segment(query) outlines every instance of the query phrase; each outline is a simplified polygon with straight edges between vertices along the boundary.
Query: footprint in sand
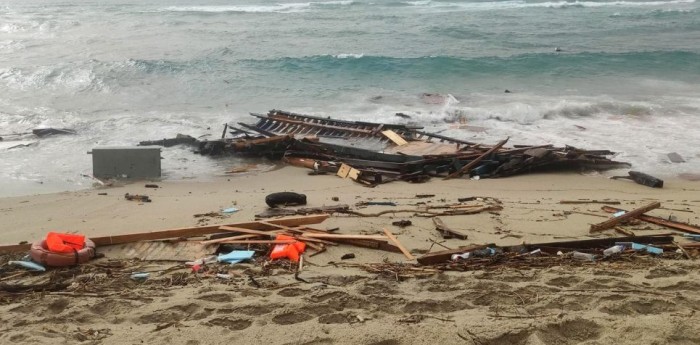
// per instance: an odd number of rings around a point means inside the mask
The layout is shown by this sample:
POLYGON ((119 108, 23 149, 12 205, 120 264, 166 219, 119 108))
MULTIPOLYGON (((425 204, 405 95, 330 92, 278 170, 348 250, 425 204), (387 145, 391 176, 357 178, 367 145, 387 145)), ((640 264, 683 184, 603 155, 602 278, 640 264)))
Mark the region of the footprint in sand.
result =
POLYGON ((313 316, 309 314, 296 312, 288 312, 286 313, 280 314, 273 317, 272 321, 277 324, 282 325, 286 325, 299 323, 307 321, 313 318, 313 316))
POLYGON ((209 321, 204 324, 211 326, 218 326, 226 328, 230 330, 235 331, 246 329, 252 325, 252 321, 246 319, 224 318, 216 318, 209 321))

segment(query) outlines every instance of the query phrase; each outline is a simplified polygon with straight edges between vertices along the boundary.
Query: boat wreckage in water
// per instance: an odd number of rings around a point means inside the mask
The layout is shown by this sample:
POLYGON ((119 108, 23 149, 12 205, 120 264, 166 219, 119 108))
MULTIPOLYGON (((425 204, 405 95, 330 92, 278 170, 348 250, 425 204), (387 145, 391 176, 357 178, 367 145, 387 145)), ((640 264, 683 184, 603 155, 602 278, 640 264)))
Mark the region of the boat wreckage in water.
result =
POLYGON ((201 141, 189 136, 180 136, 176 138, 141 142, 140 145, 153 145, 170 146, 180 144, 187 144, 197 147, 197 153, 210 156, 227 155, 253 156, 281 159, 292 165, 306 167, 314 170, 313 174, 333 173, 370 186, 395 180, 414 182, 423 182, 433 177, 449 179, 464 176, 487 178, 503 177, 526 173, 551 170, 610 169, 630 167, 628 163, 614 161, 608 158, 615 153, 607 150, 582 150, 570 146, 558 147, 551 145, 530 146, 526 145, 505 146, 507 138, 492 146, 480 144, 422 131, 422 127, 342 120, 297 114, 273 109, 265 115, 251 114, 259 120, 254 124, 238 123, 238 127, 226 124, 221 139, 201 141))

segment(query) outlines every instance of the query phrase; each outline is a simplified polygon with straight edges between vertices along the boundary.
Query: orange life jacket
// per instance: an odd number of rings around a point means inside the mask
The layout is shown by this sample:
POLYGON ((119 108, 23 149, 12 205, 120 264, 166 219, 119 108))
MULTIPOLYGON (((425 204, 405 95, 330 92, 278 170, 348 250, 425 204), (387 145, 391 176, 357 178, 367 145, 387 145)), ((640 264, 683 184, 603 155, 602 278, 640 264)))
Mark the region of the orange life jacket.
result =
MULTIPOLYGON (((288 244, 278 244, 274 246, 270 254, 270 259, 276 259, 287 258, 294 262, 298 262, 300 254, 302 254, 305 250, 306 244, 299 241, 288 244)), ((293 237, 281 234, 276 236, 276 240, 284 241, 288 241, 295 240, 293 237)))
POLYGON ((46 245, 48 250, 52 252, 63 253, 71 253, 83 249, 85 245, 85 236, 77 234, 72 234, 49 232, 46 236, 46 245))

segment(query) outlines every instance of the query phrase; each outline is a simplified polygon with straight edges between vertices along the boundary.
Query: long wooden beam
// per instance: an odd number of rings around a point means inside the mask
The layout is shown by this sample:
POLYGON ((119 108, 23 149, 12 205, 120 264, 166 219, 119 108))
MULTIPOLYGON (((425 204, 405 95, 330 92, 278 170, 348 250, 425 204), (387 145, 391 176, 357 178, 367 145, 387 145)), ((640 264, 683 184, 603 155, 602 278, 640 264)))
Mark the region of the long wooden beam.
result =
POLYGON ((643 214, 649 211, 660 207, 661 206, 660 202, 654 202, 625 213, 619 216, 605 221, 600 223, 591 225, 590 232, 596 232, 611 228, 612 228, 620 223, 643 214))
MULTIPOLYGON (((689 233, 700 234, 700 227, 694 226, 689 224, 673 221, 668 220, 661 218, 642 214, 635 217, 640 220, 651 223, 664 226, 689 233)), ((605 212, 612 213, 626 210, 607 206, 601 207, 605 212)))
MULTIPOLYGON (((180 228, 157 231, 98 237, 89 237, 97 246, 128 243, 141 241, 166 239, 171 238, 194 237, 223 232, 221 231, 220 226, 227 226, 257 230, 274 230, 275 228, 258 221, 240 223, 212 225, 196 227, 180 228)), ((318 215, 298 216, 276 219, 265 220, 265 222, 278 225, 291 226, 297 226, 321 223, 330 216, 326 214, 318 215)), ((28 250, 32 244, 25 244, 23 245, 0 245, 0 253, 4 253, 22 251, 28 250)))

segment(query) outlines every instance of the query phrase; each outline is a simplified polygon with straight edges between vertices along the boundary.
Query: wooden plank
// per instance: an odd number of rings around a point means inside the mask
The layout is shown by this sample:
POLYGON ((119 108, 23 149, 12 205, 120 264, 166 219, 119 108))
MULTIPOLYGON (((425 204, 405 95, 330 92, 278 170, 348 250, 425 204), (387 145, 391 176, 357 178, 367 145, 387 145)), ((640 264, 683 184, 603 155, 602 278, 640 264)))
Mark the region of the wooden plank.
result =
POLYGON ((597 204, 619 204, 622 202, 618 201, 597 200, 562 200, 558 203, 563 204, 588 204, 592 203, 597 204))
POLYGON ((339 169, 336 175, 342 178, 347 178, 349 173, 352 168, 348 165, 343 163, 339 169))
POLYGON ((471 246, 462 247, 455 249, 447 250, 435 252, 428 253, 422 256, 417 259, 418 263, 423 265, 427 265, 438 264, 446 262, 450 260, 453 254, 460 254, 477 250, 485 248, 490 245, 473 245, 471 246))
MULTIPOLYGON (((253 222, 211 225, 196 227, 179 228, 157 231, 98 237, 89 237, 97 246, 115 244, 128 243, 141 241, 156 240, 171 238, 194 237, 217 233, 221 232, 220 226, 229 226, 245 228, 257 230, 269 230, 270 227, 254 220, 253 222)), ((269 223, 290 226, 296 226, 321 223, 330 216, 326 214, 319 215, 299 216, 268 220, 269 223)), ((19 245, 0 246, 0 253, 27 250, 31 244, 24 246, 19 245)))
POLYGON ((395 153, 420 156, 436 156, 445 155, 450 156, 459 154, 458 149, 458 144, 449 143, 451 144, 418 141, 412 141, 407 144, 402 146, 393 146, 384 150, 385 153, 395 153))
POLYGON ((220 243, 235 244, 291 244, 297 242, 299 242, 295 240, 228 240, 220 243))
POLYGON ((222 226, 218 228, 225 231, 228 231, 246 234, 259 235, 273 237, 275 237, 277 231, 271 230, 273 231, 263 231, 243 228, 239 227, 227 226, 222 226))
POLYGON ((334 242, 324 240, 316 238, 311 238, 303 236, 295 235, 290 235, 299 240, 299 241, 306 242, 307 244, 312 242, 317 243, 334 246, 337 246, 338 244, 334 242))
MULTIPOLYGON (((689 233, 700 234, 700 227, 695 226, 685 223, 667 220, 662 218, 646 215, 642 214, 634 217, 640 220, 651 223, 664 226, 689 233)), ((601 208, 606 212, 613 213, 626 210, 605 206, 601 208)))
POLYGON ((22 243, 24 244, 20 244, 4 245, 0 246, 0 254, 18 252, 26 251, 30 250, 31 246, 31 243, 22 243))
POLYGON ((391 130, 385 130, 381 132, 381 133, 393 142, 398 146, 402 146, 408 144, 408 142, 402 137, 395 132, 391 130))
POLYGON ((260 237, 259 235, 245 234, 247 235, 242 235, 227 237, 214 239, 210 240, 201 241, 198 243, 205 244, 212 244, 221 243, 228 240, 235 240, 250 239, 258 237, 260 237))
POLYGON ((344 239, 365 240, 386 240, 387 238, 382 235, 366 235, 344 234, 329 234, 319 233, 305 232, 301 236, 312 238, 331 239, 329 240, 338 239, 344 239))
POLYGON ((390 231, 385 228, 383 230, 385 234, 401 251, 406 257, 407 259, 411 260, 415 260, 415 258, 398 240, 390 231))
POLYGON ((467 240, 468 236, 458 231, 452 229, 444 224, 444 223, 441 219, 437 217, 433 217, 432 219, 435 225, 437 231, 443 235, 443 238, 450 238, 454 237, 463 240, 467 240))
POLYGON ((132 259, 137 258, 141 260, 158 261, 189 261, 207 256, 212 254, 216 251, 216 247, 212 246, 208 246, 199 242, 191 241, 146 241, 142 242, 130 243, 98 247, 97 253, 104 254, 107 259, 132 259))
POLYGON ((506 144, 509 139, 510 138, 506 138, 478 157, 471 161, 466 165, 459 170, 445 177, 445 179, 449 179, 460 176, 469 172, 473 168, 481 161, 499 149, 506 144))
POLYGON ((657 208, 661 206, 660 202, 654 202, 625 213, 619 216, 605 221, 600 223, 591 225, 590 232, 598 232, 607 229, 612 228, 620 223, 643 214, 644 213, 657 208))

